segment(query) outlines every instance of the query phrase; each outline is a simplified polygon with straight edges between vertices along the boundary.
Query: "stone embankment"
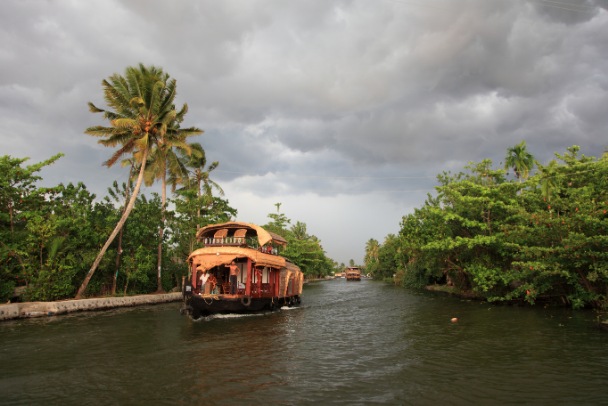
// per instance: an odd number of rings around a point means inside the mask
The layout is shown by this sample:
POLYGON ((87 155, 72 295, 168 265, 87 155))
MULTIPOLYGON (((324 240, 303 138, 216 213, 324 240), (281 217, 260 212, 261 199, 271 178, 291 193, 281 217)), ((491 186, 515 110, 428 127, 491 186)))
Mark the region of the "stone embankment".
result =
POLYGON ((106 309, 172 302, 181 300, 182 296, 181 292, 174 293, 141 295, 122 297, 107 297, 60 301, 52 302, 35 302, 11 303, 0 305, 0 321, 7 320, 24 318, 53 316, 58 315, 82 311, 106 310, 106 309))

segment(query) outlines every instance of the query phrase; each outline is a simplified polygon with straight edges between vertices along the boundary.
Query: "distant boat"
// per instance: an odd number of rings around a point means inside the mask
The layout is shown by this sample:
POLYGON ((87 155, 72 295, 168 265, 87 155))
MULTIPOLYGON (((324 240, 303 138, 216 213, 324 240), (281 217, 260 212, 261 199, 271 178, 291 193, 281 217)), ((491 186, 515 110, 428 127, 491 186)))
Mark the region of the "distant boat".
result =
POLYGON ((347 267, 345 270, 346 280, 349 281, 360 281, 361 279, 361 269, 358 267, 347 267))
POLYGON ((197 239, 203 243, 204 247, 194 251, 188 256, 189 274, 182 293, 184 304, 182 311, 194 318, 221 313, 247 313, 274 310, 284 305, 291 306, 300 304, 304 277, 300 268, 280 255, 280 251, 288 244, 285 239, 254 224, 239 222, 228 222, 204 227, 197 232, 197 239), (236 284, 230 281, 230 266, 236 267, 236 284))

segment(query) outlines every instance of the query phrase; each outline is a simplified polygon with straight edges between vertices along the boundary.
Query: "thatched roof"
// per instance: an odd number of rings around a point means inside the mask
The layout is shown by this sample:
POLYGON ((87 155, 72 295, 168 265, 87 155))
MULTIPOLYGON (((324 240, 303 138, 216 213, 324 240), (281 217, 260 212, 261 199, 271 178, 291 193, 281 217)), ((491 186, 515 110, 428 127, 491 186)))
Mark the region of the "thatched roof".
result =
POLYGON ((188 259, 194 264, 196 270, 210 269, 216 266, 227 265, 233 260, 240 258, 249 258, 258 266, 267 266, 277 268, 282 268, 286 266, 286 261, 283 257, 275 255, 267 254, 261 252, 250 248, 232 247, 206 247, 198 249, 191 253, 188 259))

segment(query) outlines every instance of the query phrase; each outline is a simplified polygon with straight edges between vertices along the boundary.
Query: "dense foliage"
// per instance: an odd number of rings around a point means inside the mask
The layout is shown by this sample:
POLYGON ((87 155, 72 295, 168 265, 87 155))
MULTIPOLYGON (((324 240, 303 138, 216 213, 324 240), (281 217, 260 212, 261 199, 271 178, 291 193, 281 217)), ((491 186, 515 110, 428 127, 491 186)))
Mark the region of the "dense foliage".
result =
MULTIPOLYGON (((8 156, 0 156, 0 262, 0 301, 13 300, 16 287, 21 300, 59 300, 73 297, 102 246, 123 213, 133 187, 132 181, 120 185, 115 181, 102 199, 98 199, 81 183, 45 188, 36 187, 36 182, 43 180, 37 173, 61 157, 57 155, 43 162, 26 166, 27 158, 19 159, 8 156)), ((162 221, 162 198, 156 193, 149 195, 139 195, 132 211, 119 235, 109 247, 87 289, 88 295, 123 295, 155 292, 157 288, 157 249, 162 221)), ((180 286, 182 279, 187 273, 186 259, 189 253, 201 245, 195 239, 196 228, 211 224, 229 221, 237 216, 237 211, 224 199, 211 195, 211 188, 200 187, 195 182, 175 191, 166 212, 166 226, 162 240, 162 285, 164 290, 170 290, 180 286)), ((288 228, 290 221, 283 215, 270 214, 273 221, 266 226, 287 239, 289 245, 283 254, 302 268, 308 278, 317 278, 332 274, 337 265, 326 256, 318 239, 308 234, 304 223, 297 222, 295 226, 288 228)))
POLYGON ((319 239, 315 235, 308 235, 306 223, 298 222, 290 227, 288 225, 292 222, 285 215, 279 212, 281 203, 277 203, 277 213, 271 213, 267 216, 272 220, 263 227, 267 230, 275 233, 285 238, 287 242, 287 246, 285 250, 281 251, 281 255, 285 256, 289 260, 299 266, 307 279, 313 279, 324 278, 342 270, 344 265, 339 265, 331 259, 327 257, 319 239))
POLYGON ((374 255, 366 254, 366 264, 376 278, 393 278, 403 286, 418 287, 431 284, 442 284, 460 293, 466 293, 491 301, 523 301, 533 304, 540 301, 558 301, 574 308, 607 306, 608 296, 608 155, 599 159, 579 155, 579 147, 574 146, 545 166, 538 164, 537 173, 529 177, 530 159, 523 143, 508 151, 512 155, 516 150, 526 161, 526 165, 517 165, 516 158, 508 164, 515 169, 516 179, 509 180, 504 170, 492 168, 492 162, 488 160, 468 165, 465 172, 456 174, 444 173, 438 176, 439 185, 434 196, 429 195, 423 206, 402 218, 399 235, 389 235, 374 255))

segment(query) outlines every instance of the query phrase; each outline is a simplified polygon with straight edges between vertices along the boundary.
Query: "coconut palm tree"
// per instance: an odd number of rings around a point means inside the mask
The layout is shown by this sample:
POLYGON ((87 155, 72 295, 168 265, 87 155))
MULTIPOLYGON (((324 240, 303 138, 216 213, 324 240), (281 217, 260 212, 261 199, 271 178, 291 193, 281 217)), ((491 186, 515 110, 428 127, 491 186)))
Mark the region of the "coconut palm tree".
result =
POLYGON ((295 239, 300 240, 305 240, 309 238, 308 234, 307 233, 307 227, 305 223, 299 221, 294 225, 292 225, 291 230, 295 239))
POLYGON ((374 273, 377 268, 379 252, 380 247, 379 243, 376 239, 370 238, 366 243, 365 249, 365 253, 364 262, 366 268, 370 273, 374 273))
MULTIPOLYGON (((202 146, 198 143, 189 144, 192 151, 190 156, 186 158, 186 168, 188 168, 188 179, 181 179, 174 176, 170 180, 173 185, 177 183, 188 184, 190 188, 197 190, 197 199, 202 202, 203 198, 206 202, 205 207, 209 207, 213 201, 213 189, 217 190, 220 196, 224 195, 223 189, 214 181, 210 177, 211 172, 219 166, 219 162, 215 161, 205 168, 207 164, 206 155, 202 146)), ((199 204, 197 210, 197 218, 201 218, 201 205, 199 204)), ((197 224, 197 230, 201 225, 197 224)))
POLYGON ((87 128, 85 133, 100 138, 99 143, 105 146, 118 148, 104 164, 110 167, 122 158, 130 155, 139 166, 138 178, 127 205, 118 223, 99 253, 87 274, 76 295, 77 299, 82 297, 91 278, 108 248, 126 221, 133 208, 142 183, 148 158, 162 142, 168 129, 175 121, 178 115, 174 105, 176 93, 176 80, 171 78, 160 68, 140 64, 136 67, 128 67, 124 75, 114 74, 102 82, 105 100, 110 109, 106 110, 97 107, 89 101, 89 110, 94 113, 103 113, 104 118, 109 121, 110 126, 95 126, 87 128))
POLYGON ((166 192, 168 175, 175 179, 183 179, 185 175, 188 171, 183 161, 176 152, 178 149, 184 156, 190 156, 192 152, 190 145, 186 141, 188 137, 202 134, 203 131, 194 127, 183 129, 179 127, 187 111, 187 105, 184 105, 181 111, 177 113, 176 118, 162 137, 158 146, 150 156, 144 178, 145 184, 148 186, 154 183, 154 181, 160 179, 162 184, 161 211, 161 224, 159 227, 159 237, 157 271, 157 292, 163 292, 161 275, 162 261, 162 246, 165 224, 165 215, 167 196, 166 192))
POLYGON ((535 158, 527 150, 525 141, 524 141, 510 148, 508 148, 505 160, 505 169, 513 168, 516 178, 520 180, 520 181, 525 180, 529 177, 529 174, 535 164, 535 158))
POLYGON ((559 186, 558 178, 558 165, 557 161, 553 160, 546 166, 538 165, 541 175, 540 181, 541 193, 542 197, 547 201, 551 201, 551 197, 552 197, 559 186))
POLYGON ((379 244, 377 240, 372 238, 371 238, 366 242, 365 253, 365 262, 377 262, 378 258, 379 248, 379 244))

